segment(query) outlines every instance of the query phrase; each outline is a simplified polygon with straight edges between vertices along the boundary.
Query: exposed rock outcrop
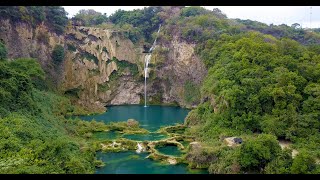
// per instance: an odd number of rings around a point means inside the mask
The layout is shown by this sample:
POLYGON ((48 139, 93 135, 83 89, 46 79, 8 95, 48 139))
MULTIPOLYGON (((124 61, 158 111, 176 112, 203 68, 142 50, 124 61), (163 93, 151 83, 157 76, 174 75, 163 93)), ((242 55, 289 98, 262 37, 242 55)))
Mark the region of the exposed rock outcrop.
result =
POLYGON ((4 42, 8 53, 8 58, 12 59, 19 58, 36 58, 44 70, 48 73, 48 77, 50 77, 56 84, 61 80, 61 76, 60 76, 62 68, 60 67, 55 67, 52 61, 51 55, 54 47, 56 44, 64 45, 64 35, 58 35, 55 33, 49 31, 47 27, 43 24, 38 25, 34 28, 29 24, 21 22, 13 22, 9 20, 1 19, 0 22, 0 40, 4 42))
MULTIPOLYGON (((27 23, 19 22, 14 23, 7 20, 0 20, 0 38, 5 44, 8 51, 8 58, 28 57, 37 58, 41 65, 47 73, 47 78, 53 78, 59 90, 73 97, 73 102, 83 106, 88 110, 101 112, 105 110, 104 105, 137 104, 141 103, 144 92, 143 88, 144 84, 143 79, 143 67, 145 56, 142 45, 133 44, 130 39, 125 36, 123 32, 110 29, 78 26, 68 26, 64 34, 58 35, 52 32, 43 24, 33 27, 27 23), (58 44, 63 46, 65 50, 65 61, 58 66, 53 63, 52 58, 52 52, 54 48, 58 44)), ((195 53, 194 49, 196 44, 188 43, 173 33, 171 42, 165 42, 159 38, 157 45, 152 54, 149 71, 149 76, 147 80, 148 102, 155 101, 158 103, 173 104, 190 107, 197 105, 197 102, 187 102, 185 99, 185 91, 184 87, 187 81, 199 85, 206 74, 206 70, 202 62, 195 53)))
POLYGON ((62 86, 63 91, 67 92, 72 89, 78 89, 78 103, 86 107, 91 107, 96 102, 100 102, 99 107, 101 109, 108 104, 138 104, 140 101, 141 88, 138 83, 131 78, 123 78, 112 84, 110 82, 110 78, 111 74, 119 70, 116 61, 112 61, 113 57, 119 60, 119 62, 126 61, 132 64, 139 64, 139 62, 143 62, 144 54, 140 53, 142 52, 141 48, 136 48, 130 40, 126 38, 119 32, 108 29, 95 28, 89 27, 74 27, 69 29, 66 35, 68 46, 73 46, 76 51, 68 51, 65 61, 65 67, 64 80, 62 86))
POLYGON ((227 146, 232 147, 240 145, 242 143, 242 139, 237 137, 227 137, 229 138, 225 138, 224 141, 227 145, 227 146))
POLYGON ((185 101, 185 91, 184 87, 186 82, 190 81, 197 85, 200 85, 207 72, 207 71, 203 63, 195 53, 194 47, 195 49, 196 44, 191 44, 181 40, 178 36, 174 36, 172 41, 168 44, 159 42, 160 47, 168 50, 166 57, 167 59, 163 62, 163 66, 156 69, 156 74, 162 81, 161 85, 163 89, 163 94, 162 98, 164 103, 171 103, 176 102, 182 106, 191 107, 197 104, 191 104, 185 101))
POLYGON ((139 104, 140 100, 140 94, 143 90, 143 86, 131 81, 125 82, 124 80, 124 82, 120 84, 120 85, 117 89, 116 94, 112 100, 111 99, 111 104, 115 105, 126 104, 139 104))

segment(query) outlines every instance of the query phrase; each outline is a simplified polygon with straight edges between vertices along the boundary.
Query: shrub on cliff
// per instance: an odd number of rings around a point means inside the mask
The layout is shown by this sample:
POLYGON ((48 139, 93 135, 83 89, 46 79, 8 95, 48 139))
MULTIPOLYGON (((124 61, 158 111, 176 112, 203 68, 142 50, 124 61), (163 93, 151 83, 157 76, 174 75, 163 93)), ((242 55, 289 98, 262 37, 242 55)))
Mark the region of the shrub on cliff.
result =
POLYGON ((63 46, 59 45, 56 45, 54 48, 53 53, 52 51, 52 56, 53 62, 57 65, 58 65, 64 60, 65 54, 63 46))
POLYGON ((6 59, 7 57, 7 51, 5 46, 1 41, 0 44, 0 60, 6 59))

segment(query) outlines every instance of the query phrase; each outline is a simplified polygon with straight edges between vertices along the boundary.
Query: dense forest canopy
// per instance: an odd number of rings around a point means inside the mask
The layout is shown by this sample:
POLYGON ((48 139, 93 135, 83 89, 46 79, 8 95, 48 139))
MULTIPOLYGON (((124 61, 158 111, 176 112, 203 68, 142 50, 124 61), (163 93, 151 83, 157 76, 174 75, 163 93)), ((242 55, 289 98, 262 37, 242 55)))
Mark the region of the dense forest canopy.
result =
POLYGON ((0 19, 9 19, 14 22, 24 22, 29 23, 34 27, 44 22, 48 27, 49 27, 55 32, 59 34, 62 34, 68 22, 67 13, 64 9, 63 7, 57 6, 1 6, 0 9, 0 19))
POLYGON ((80 10, 72 19, 75 21, 79 21, 85 26, 94 26, 99 25, 103 23, 108 21, 108 17, 106 15, 99 12, 94 11, 93 9, 87 9, 89 10, 82 9, 84 10, 80 10))

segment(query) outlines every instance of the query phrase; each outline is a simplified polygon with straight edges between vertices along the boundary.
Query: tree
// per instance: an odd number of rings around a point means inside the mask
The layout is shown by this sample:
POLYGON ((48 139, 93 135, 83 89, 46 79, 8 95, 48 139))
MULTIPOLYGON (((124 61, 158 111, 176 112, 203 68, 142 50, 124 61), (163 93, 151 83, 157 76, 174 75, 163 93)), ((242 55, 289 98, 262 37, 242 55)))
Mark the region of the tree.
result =
POLYGON ((64 47, 60 45, 56 45, 54 48, 53 53, 52 51, 52 56, 53 62, 57 65, 58 65, 62 62, 63 62, 65 56, 64 47))
POLYGON ((5 46, 4 43, 3 44, 0 40, 0 60, 3 60, 7 58, 7 51, 5 46))
POLYGON ((89 10, 81 9, 83 10, 79 10, 79 11, 73 18, 73 20, 77 21, 81 21, 83 22, 85 26, 95 26, 103 23, 108 21, 106 14, 102 15, 100 12, 96 12, 96 11, 92 9, 87 9, 89 10))
MULTIPOLYGON (((203 14, 209 13, 210 11, 202 7, 198 6, 189 6, 191 7, 186 7, 182 9, 181 14, 183 16, 187 17, 191 16, 195 16, 203 14)), ((214 12, 218 12, 219 13, 216 8, 215 10, 214 8, 214 12)))
POLYGON ((247 170, 255 171, 259 171, 264 168, 267 164, 277 157, 278 155, 281 151, 281 149, 275 136, 267 134, 261 134, 256 138, 254 139, 250 139, 244 142, 240 150, 240 164, 242 169, 247 170))
POLYGON ((291 29, 292 28, 294 29, 301 28, 301 25, 299 23, 295 23, 291 25, 291 29))
POLYGON ((46 13, 47 25, 54 31, 58 34, 63 34, 64 32, 64 30, 68 23, 67 13, 64 9, 63 7, 57 6, 47 6, 46 9, 46 13))
POLYGON ((293 163, 291 169, 291 173, 296 174, 306 174, 311 172, 316 169, 315 161, 312 157, 307 151, 303 150, 294 158, 293 163))

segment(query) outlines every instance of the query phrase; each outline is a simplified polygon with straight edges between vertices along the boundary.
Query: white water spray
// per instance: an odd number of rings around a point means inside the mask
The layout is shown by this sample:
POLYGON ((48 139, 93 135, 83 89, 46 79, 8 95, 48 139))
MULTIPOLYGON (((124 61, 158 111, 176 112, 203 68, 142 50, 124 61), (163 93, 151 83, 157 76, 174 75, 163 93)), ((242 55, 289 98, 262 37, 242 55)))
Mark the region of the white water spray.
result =
POLYGON ((138 153, 142 152, 143 150, 143 148, 141 144, 139 142, 137 145, 138 147, 136 151, 138 153))
POLYGON ((144 107, 147 107, 146 102, 147 104, 146 97, 147 99, 146 84, 148 69, 148 65, 151 59, 151 56, 152 52, 154 49, 156 45, 156 41, 158 36, 160 32, 161 25, 160 23, 159 28, 157 32, 157 37, 156 37, 152 46, 149 50, 148 54, 145 56, 144 69, 145 85, 144 91, 145 103, 144 107))

